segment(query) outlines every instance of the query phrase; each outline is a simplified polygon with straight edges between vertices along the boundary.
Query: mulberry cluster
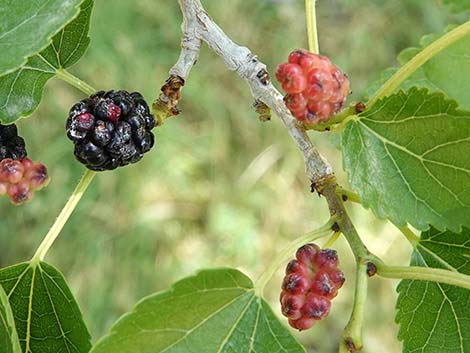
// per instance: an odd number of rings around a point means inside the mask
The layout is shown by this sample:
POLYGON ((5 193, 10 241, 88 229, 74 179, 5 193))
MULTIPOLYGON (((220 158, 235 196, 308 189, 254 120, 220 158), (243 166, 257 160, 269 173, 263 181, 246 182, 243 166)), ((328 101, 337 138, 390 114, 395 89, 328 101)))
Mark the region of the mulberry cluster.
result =
POLYGON ((33 162, 28 158, 26 158, 27 154, 24 140, 18 135, 16 125, 0 125, 0 196, 8 195, 12 203, 18 205, 28 201, 33 197, 33 192, 42 188, 48 184, 49 180, 47 169, 41 162, 33 162))
POLYGON ((24 139, 18 135, 17 128, 15 124, 8 125, 4 125, 0 124, 0 161, 6 158, 17 159, 21 159, 27 156, 24 139))
POLYGON ((288 319, 289 325, 299 330, 299 331, 308 329, 313 326, 316 322, 324 318, 328 315, 331 305, 331 299, 335 297, 342 286, 345 280, 343 272, 338 269, 339 260, 336 251, 331 249, 320 249, 316 244, 306 244, 297 250, 296 258, 288 263, 286 270, 286 274, 283 281, 280 299, 282 312, 288 319))
POLYGON ((110 170, 139 161, 154 145, 154 136, 151 130, 157 125, 154 116, 150 114, 149 107, 140 93, 136 92, 130 93, 122 90, 116 91, 112 90, 107 92, 100 91, 74 105, 71 109, 66 125, 67 135, 74 143, 74 156, 89 169, 97 171, 110 170))
POLYGON ((281 83, 282 87, 287 94, 284 98, 286 105, 293 115, 300 121, 310 125, 328 121, 331 116, 339 112, 343 106, 350 92, 349 81, 346 75, 326 57, 309 52, 303 49, 299 49, 292 52, 288 58, 288 62, 279 65, 276 72, 276 78, 281 83))

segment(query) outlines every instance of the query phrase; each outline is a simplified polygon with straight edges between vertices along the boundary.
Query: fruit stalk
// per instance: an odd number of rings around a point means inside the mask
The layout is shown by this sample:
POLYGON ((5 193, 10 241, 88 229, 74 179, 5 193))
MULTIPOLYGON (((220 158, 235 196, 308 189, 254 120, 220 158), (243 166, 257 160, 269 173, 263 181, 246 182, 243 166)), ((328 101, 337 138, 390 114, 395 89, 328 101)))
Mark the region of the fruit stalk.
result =
POLYGON ((390 79, 388 79, 366 104, 366 106, 370 107, 381 98, 391 94, 412 74, 434 56, 438 54, 438 53, 466 35, 470 35, 470 21, 457 27, 444 35, 428 46, 415 56, 398 70, 390 79))
POLYGON ((88 84, 64 69, 60 69, 55 72, 57 77, 78 89, 87 95, 91 95, 96 91, 93 87, 88 84))
POLYGON ((387 278, 396 279, 405 279, 429 281, 447 284, 468 289, 470 289, 470 276, 454 271, 436 268, 413 266, 401 267, 403 266, 388 266, 380 262, 375 263, 377 270, 377 275, 387 278))
POLYGON ((357 265, 356 278, 356 283, 353 308, 350 319, 343 332, 339 348, 339 353, 352 353, 362 349, 362 326, 364 319, 364 310, 366 305, 368 284, 367 263, 363 262, 359 262, 357 265))
POLYGON ((94 171, 87 170, 80 180, 74 191, 54 223, 38 248, 31 261, 32 262, 39 262, 43 260, 46 254, 56 239, 83 195, 87 189, 96 174, 94 171))
POLYGON ((307 27, 308 42, 309 50, 310 51, 316 54, 319 54, 319 47, 317 27, 316 20, 316 0, 305 0, 306 19, 307 27))

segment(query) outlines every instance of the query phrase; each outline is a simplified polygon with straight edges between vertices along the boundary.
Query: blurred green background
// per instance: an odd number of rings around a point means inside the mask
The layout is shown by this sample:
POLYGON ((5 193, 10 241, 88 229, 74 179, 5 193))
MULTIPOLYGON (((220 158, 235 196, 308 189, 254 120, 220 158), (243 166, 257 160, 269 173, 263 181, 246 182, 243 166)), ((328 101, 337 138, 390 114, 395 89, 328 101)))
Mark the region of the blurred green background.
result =
MULTIPOLYGON (((292 239, 323 224, 328 218, 326 202, 309 192, 302 159, 277 117, 267 123, 260 123, 251 107, 252 101, 247 85, 225 67, 221 60, 205 47, 183 90, 182 114, 156 130, 157 145, 138 165, 100 174, 95 180, 46 259, 64 272, 82 308, 94 340, 103 335, 112 323, 144 296, 169 287, 173 282, 202 268, 233 265, 255 279, 280 250, 292 239)), ((140 90, 149 101, 154 99, 179 53, 181 16, 176 1, 160 0, 110 1, 97 0, 92 18, 91 45, 86 55, 71 71, 98 89, 140 90)), ((422 35, 443 30, 448 23, 462 22, 463 18, 451 14, 435 0, 318 0, 320 50, 348 73, 352 83, 353 99, 359 99, 366 86, 386 67, 397 64, 395 58, 400 50, 417 44, 422 35)), ((30 258, 67 199, 84 170, 73 158, 71 145, 64 133, 64 125, 69 107, 84 95, 56 79, 47 85, 40 107, 31 118, 18 123, 20 131, 27 141, 30 158, 44 162, 49 168, 53 182, 27 205, 15 208, 4 198, 0 200, 0 266, 7 266, 30 258)), ((251 48, 273 73, 278 62, 284 61, 293 48, 306 46, 303 0, 205 0, 205 5, 209 13, 235 41, 251 48)), ((364 339, 365 352, 399 353, 402 345, 395 339, 398 328, 394 322, 395 281, 373 278, 371 284, 364 339)), ((335 244, 348 279, 343 290, 335 300, 330 316, 311 331, 296 334, 311 352, 336 353, 337 340, 350 314, 354 275, 353 262, 347 244, 341 239, 335 244)), ((361 234, 371 250, 392 264, 407 264, 411 249, 392 226, 375 218, 359 206, 349 205, 349 209, 361 234)), ((337 146, 339 138, 334 135, 311 133, 311 137, 334 166, 340 181, 346 183, 337 146)), ((281 270, 265 292, 279 315, 278 297, 281 275, 281 270)))

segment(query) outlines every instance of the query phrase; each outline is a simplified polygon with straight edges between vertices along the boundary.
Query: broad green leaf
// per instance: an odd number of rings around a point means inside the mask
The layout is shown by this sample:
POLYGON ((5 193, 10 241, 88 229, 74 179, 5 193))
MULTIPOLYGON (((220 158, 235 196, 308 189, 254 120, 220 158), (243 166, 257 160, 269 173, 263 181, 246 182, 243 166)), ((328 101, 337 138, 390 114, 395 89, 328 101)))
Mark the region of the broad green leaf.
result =
MULTIPOLYGON (((403 341, 403 352, 440 353, 463 353, 470 352, 470 290, 433 282, 412 280, 403 280, 397 288, 399 295, 397 306, 398 311, 396 319, 400 326, 398 337, 403 341)), ((432 229, 421 235, 421 239, 413 254, 411 264, 417 266, 449 269, 470 275, 470 231, 466 229, 460 234, 439 231, 432 229)))
POLYGON ((468 0, 442 0, 443 4, 450 6, 451 10, 454 12, 459 12, 470 11, 470 1, 468 0))
POLYGON ((457 110, 455 102, 447 99, 440 93, 429 94, 427 90, 414 88, 407 92, 401 91, 393 95, 382 99, 356 118, 348 122, 342 134, 343 160, 351 185, 360 195, 365 206, 371 208, 378 217, 390 219, 394 223, 402 226, 408 223, 421 230, 427 230, 430 224, 439 229, 459 231, 462 225, 470 227, 470 112, 457 110))
MULTIPOLYGON (((414 86, 422 88, 427 88, 433 92, 441 91, 449 97, 459 102, 459 106, 464 109, 470 109, 470 36, 465 36, 433 57, 422 66, 412 75, 401 84, 400 88, 406 90, 414 86)), ((398 62, 402 65, 406 63, 410 60, 424 48, 439 38, 441 36, 435 34, 424 36, 420 42, 421 48, 408 48, 401 52, 398 57, 398 62)), ((372 96, 380 87, 384 83, 399 69, 391 68, 384 71, 380 80, 374 83, 367 91, 368 96, 372 96)))
POLYGON ((0 345, 2 353, 21 353, 21 349, 15 326, 13 315, 7 296, 2 287, 0 285, 0 345))
POLYGON ((60 352, 75 353, 88 353, 91 347, 90 336, 82 318, 81 312, 62 275, 59 271, 47 263, 42 262, 37 264, 31 263, 25 263, 6 268, 0 270, 0 283, 7 295, 12 309, 21 346, 24 353, 56 353, 60 352))
POLYGON ((299 353, 305 351, 279 322, 265 301, 255 295, 252 282, 239 271, 231 269, 204 270, 195 276, 186 278, 176 283, 171 290, 155 294, 144 299, 129 313, 121 318, 111 329, 110 334, 97 343, 90 353, 155 353, 159 352, 172 353, 242 353, 280 352, 299 353))
POLYGON ((82 0, 39 0, 31 1, 3 0, 0 9, 0 75, 10 72, 24 64, 27 58, 48 46, 52 37, 57 33, 79 13, 79 6, 82 0))
POLYGON ((93 4, 93 0, 86 0, 82 3, 80 14, 54 37, 50 45, 39 53, 29 58, 26 64, 25 64, 15 71, 6 75, 0 77, 0 121, 4 123, 12 123, 20 118, 31 114, 37 107, 41 99, 43 89, 46 82, 55 75, 56 71, 61 68, 66 68, 77 62, 84 53, 90 41, 88 34, 91 13, 93 4))

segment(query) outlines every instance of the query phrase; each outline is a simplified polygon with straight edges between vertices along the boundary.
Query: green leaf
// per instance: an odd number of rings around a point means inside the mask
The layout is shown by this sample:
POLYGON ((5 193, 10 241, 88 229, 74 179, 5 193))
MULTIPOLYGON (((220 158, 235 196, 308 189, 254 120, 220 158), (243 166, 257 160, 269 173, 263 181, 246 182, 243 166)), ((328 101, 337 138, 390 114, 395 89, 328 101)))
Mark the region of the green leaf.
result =
POLYGON ((0 285, 0 347, 2 347, 2 353, 21 353, 21 349, 15 326, 13 315, 7 296, 2 287, 0 285))
POLYGON ((124 316, 112 327, 109 335, 100 340, 90 353, 155 353, 159 352, 172 353, 217 353, 284 352, 295 353, 306 352, 279 322, 265 301, 254 294, 252 281, 239 271, 232 269, 204 270, 195 276, 186 278, 176 283, 171 290, 155 294, 144 299, 128 314, 124 316))
MULTIPOLYGON (((440 353, 461 353, 470 352, 470 290, 448 285, 433 282, 412 280, 403 280, 397 288, 399 295, 397 306, 398 311, 396 319, 400 326, 398 337, 403 341, 403 352, 440 353)), ((421 239, 413 254, 411 264, 413 265, 448 269, 470 275, 470 231, 466 229, 461 233, 442 232, 432 229, 421 235, 421 239)))
POLYGON ((18 334, 23 352, 28 353, 56 353, 60 352, 81 353, 88 353, 91 347, 90 336, 82 318, 81 312, 62 275, 59 271, 47 263, 25 263, 6 268, 0 270, 0 283, 8 296, 15 320, 18 334))
MULTIPOLYGON (((440 52, 429 60, 417 70, 406 80, 402 84, 399 88, 405 90, 415 86, 422 88, 427 88, 432 92, 443 92, 450 98, 457 100, 461 108, 466 109, 470 109, 470 59, 470 36, 465 36, 440 52)), ((423 37, 420 42, 421 48, 410 48, 406 49, 399 54, 398 59, 400 65, 404 65, 424 48, 438 39, 440 35, 432 34, 423 37)), ((380 80, 372 84, 367 93, 370 98, 398 69, 396 68, 391 68, 384 71, 380 80)), ((447 28, 449 30, 455 28, 455 26, 447 28)))
POLYGON ((360 195, 365 206, 371 208, 378 217, 387 218, 399 226, 409 223, 418 229, 425 230, 431 225, 439 229, 450 229, 458 232, 462 225, 470 227, 470 112, 457 110, 455 102, 447 99, 440 93, 429 94, 427 90, 414 88, 407 92, 402 91, 380 100, 366 111, 347 123, 342 135, 343 160, 351 185, 360 195))
POLYGON ((15 71, 6 75, 0 77, 0 122, 9 124, 14 122, 20 118, 31 114, 37 107, 41 99, 44 86, 48 80, 54 76, 57 70, 71 66, 79 60, 86 50, 90 41, 88 34, 91 13, 93 5, 93 0, 86 0, 82 2, 80 14, 54 37, 51 44, 44 50, 28 59, 27 63, 15 71))
POLYGON ((459 12, 470 11, 470 1, 468 0, 442 0, 443 4, 450 6, 451 10, 454 12, 459 12))
POLYGON ((48 46, 52 37, 57 33, 79 13, 79 6, 82 0, 39 0, 31 1, 3 0, 0 9, 0 76, 12 71, 24 64, 27 58, 48 46))

